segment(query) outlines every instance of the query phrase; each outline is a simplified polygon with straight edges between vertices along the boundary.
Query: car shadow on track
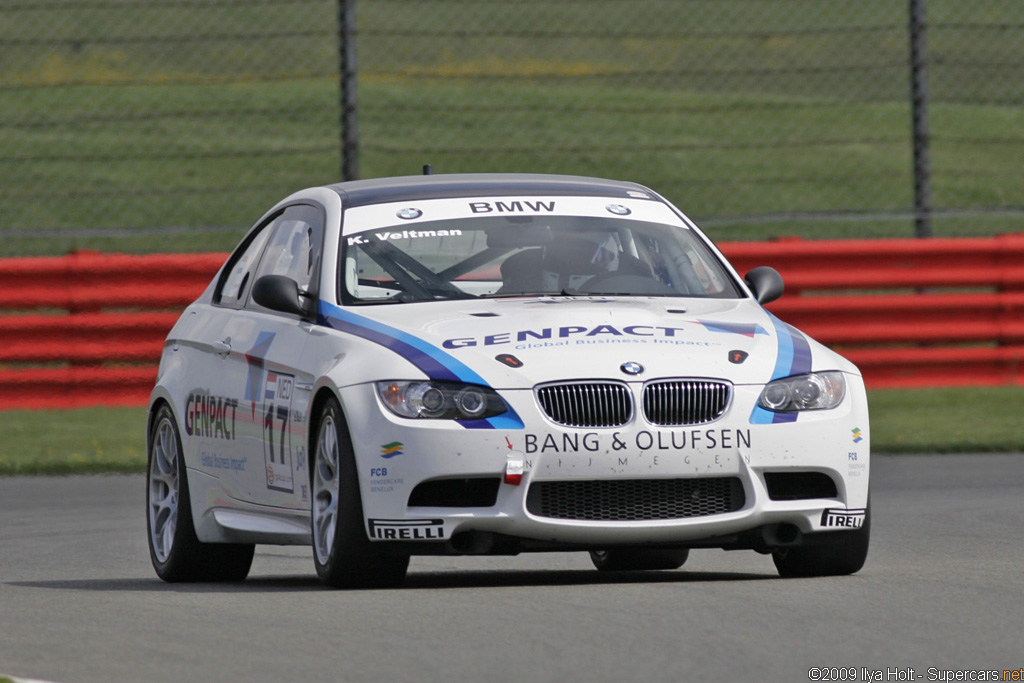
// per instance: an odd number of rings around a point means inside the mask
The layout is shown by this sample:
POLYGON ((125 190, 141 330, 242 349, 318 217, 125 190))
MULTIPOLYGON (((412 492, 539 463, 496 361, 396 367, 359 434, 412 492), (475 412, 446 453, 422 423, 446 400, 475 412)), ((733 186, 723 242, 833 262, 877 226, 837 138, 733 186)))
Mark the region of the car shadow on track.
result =
MULTIPOLYGON (((592 570, 504 570, 500 571, 439 571, 410 573, 400 587, 386 590, 420 590, 519 587, 615 585, 754 581, 779 580, 778 575, 728 572, 648 571, 599 572, 592 570)), ((165 583, 156 578, 110 579, 85 579, 42 581, 22 581, 4 582, 7 586, 100 592, 169 592, 192 593, 281 592, 300 592, 318 590, 329 590, 320 583, 316 576, 256 576, 237 583, 165 583)))
POLYGON ((569 586, 675 583, 723 582, 777 579, 777 575, 728 572, 689 572, 685 570, 601 572, 594 570, 503 570, 499 571, 456 571, 415 573, 408 576, 403 584, 402 589, 440 589, 510 587, 569 586))

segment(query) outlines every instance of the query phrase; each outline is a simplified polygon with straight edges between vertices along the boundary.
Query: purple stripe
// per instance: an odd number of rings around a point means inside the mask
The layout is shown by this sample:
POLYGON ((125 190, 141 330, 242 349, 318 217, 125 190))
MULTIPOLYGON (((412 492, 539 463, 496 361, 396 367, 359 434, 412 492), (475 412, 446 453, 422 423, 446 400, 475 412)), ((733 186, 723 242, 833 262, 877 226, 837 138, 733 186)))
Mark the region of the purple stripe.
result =
MULTIPOLYGON (((811 350, 806 337, 797 328, 785 323, 781 323, 790 337, 792 348, 792 356, 789 369, 785 376, 792 376, 810 373, 812 366, 811 350)), ((799 412, 779 412, 775 413, 772 420, 772 424, 790 423, 798 421, 799 412)))
POLYGON ((431 378, 437 380, 459 381, 461 379, 449 369, 430 356, 410 345, 392 336, 375 331, 368 328, 332 317, 325 317, 324 322, 332 328, 358 336, 388 348, 408 360, 431 378))
POLYGON ((799 330, 787 324, 786 325, 792 337, 793 349, 793 357, 790 375, 798 375, 811 373, 812 368, 812 356, 810 346, 806 337, 799 330))

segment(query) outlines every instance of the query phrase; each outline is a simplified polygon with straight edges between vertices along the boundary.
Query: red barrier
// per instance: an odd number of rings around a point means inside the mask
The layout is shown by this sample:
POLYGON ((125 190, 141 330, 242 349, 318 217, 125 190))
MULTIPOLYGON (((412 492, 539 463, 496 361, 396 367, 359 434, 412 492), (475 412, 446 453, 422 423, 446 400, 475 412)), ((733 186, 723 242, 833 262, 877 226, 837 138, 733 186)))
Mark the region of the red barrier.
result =
POLYGON ((201 294, 224 261, 225 254, 167 254, 133 255, 78 252, 62 257, 0 259, 0 310, 17 312, 0 316, 0 409, 79 407, 93 405, 145 405, 153 385, 164 338, 185 306, 201 294))
MULTIPOLYGON (((775 314, 858 363, 871 388, 973 385, 1024 384, 1024 233, 993 238, 859 241, 809 241, 794 239, 753 243, 725 243, 720 246, 741 273, 763 264, 775 266, 786 280, 787 295, 768 306, 775 314)), ((152 386, 163 340, 182 308, 201 294, 225 259, 225 254, 128 255, 79 252, 63 257, 0 259, 0 312, 0 364, 0 409, 145 404, 152 386)))
POLYGON ((137 307, 151 309, 184 307, 199 295, 225 260, 225 254, 157 254, 143 255, 105 254, 83 251, 60 257, 0 259, 0 310, 30 310, 53 308, 76 312, 124 307, 137 307))
POLYGON ((139 406, 146 405, 156 377, 156 365, 151 363, 142 366, 114 367, 75 367, 16 369, 7 369, 0 371, 0 409, 75 408, 93 406, 139 406))
POLYGON ((727 243, 720 246, 741 273, 758 265, 768 264, 779 270, 786 279, 787 291, 820 290, 975 287, 1024 290, 1024 234, 1010 234, 989 238, 867 240, 807 240, 788 238, 770 242, 727 243))
POLYGON ((1024 384, 1024 233, 987 238, 838 241, 809 241, 790 239, 764 243, 729 243, 721 246, 741 274, 762 263, 777 267, 786 282, 787 296, 767 306, 773 313, 838 351, 860 366, 870 388, 1024 384))

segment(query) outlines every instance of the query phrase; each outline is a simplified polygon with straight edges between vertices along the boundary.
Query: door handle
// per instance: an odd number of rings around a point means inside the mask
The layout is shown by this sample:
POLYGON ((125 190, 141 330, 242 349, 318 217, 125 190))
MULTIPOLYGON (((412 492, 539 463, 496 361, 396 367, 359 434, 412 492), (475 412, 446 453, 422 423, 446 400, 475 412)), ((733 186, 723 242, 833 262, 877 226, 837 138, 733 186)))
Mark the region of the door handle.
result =
POLYGON ((230 342, 230 338, 226 338, 226 340, 212 343, 214 353, 223 358, 229 355, 232 349, 230 342))

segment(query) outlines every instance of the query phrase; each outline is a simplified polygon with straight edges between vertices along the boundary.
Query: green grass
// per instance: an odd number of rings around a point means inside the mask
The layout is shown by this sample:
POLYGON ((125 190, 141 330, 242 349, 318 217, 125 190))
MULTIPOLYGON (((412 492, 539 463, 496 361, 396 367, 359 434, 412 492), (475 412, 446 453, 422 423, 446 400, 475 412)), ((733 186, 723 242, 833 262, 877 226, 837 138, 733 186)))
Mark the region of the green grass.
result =
MULTIPOLYGON (((523 171, 600 175, 635 180, 660 190, 697 220, 706 219, 715 239, 759 239, 795 233, 811 238, 911 236, 909 219, 863 221, 857 213, 891 211, 912 205, 906 106, 898 103, 854 103, 841 108, 805 106, 801 101, 772 99, 779 108, 766 116, 765 101, 746 96, 619 88, 632 112, 587 108, 604 96, 600 87, 535 84, 503 87, 412 81, 364 84, 362 176, 372 177, 415 173, 428 161, 440 172, 523 171), (826 214, 819 219, 746 223, 743 215, 826 214), (400 102, 443 101, 447 111, 402 109, 400 102), (497 103, 510 95, 523 107, 505 111, 497 103), (758 146, 767 139, 795 143, 771 150, 758 146), (622 119, 633 120, 634 130, 622 137, 622 119), (475 105, 460 110, 472 96, 475 105)), ((20 199, 5 207, 4 226, 22 232, 0 243, 1 255, 60 253, 76 248, 128 251, 229 251, 242 233, 271 203, 302 186, 331 182, 338 178, 337 134, 322 107, 336 87, 327 81, 223 87, 215 98, 259 101, 270 110, 294 106, 299 113, 282 122, 269 113, 265 117, 189 119, 169 118, 145 125, 111 122, 20 135, 17 155, 48 155, 52 149, 73 149, 98 161, 55 160, 0 165, 0 181, 20 199), (121 236, 69 237, 31 236, 32 226, 59 231, 108 223, 129 229, 121 236), (44 192, 53 185, 71 188, 60 201, 43 201, 44 192), (173 227, 177 232, 147 231, 146 226, 173 227), (114 148, 128 149, 127 155, 107 157, 114 148)), ((954 206, 999 206, 1019 194, 1019 149, 1012 145, 935 145, 935 166, 962 170, 935 178, 936 203, 954 206)), ((960 105, 934 108, 935 120, 947 116, 965 130, 1024 129, 1024 110, 1004 112, 960 105)), ((988 234, 1021 229, 1019 216, 987 215, 936 219, 936 234, 988 234)), ((162 91, 140 88, 130 97, 136 106, 155 115, 169 106, 162 91)), ((54 91, 53 99, 75 99, 69 91, 54 91)))
POLYGON ((995 387, 991 388, 964 388, 874 391, 869 394, 873 453, 905 453, 1024 452, 1024 421, 1021 417, 1024 406, 1024 387, 995 387))
MULTIPOLYGON (((872 451, 877 454, 928 453, 1024 452, 1024 422, 1020 417, 1024 399, 1024 387, 870 391, 871 431, 872 451)), ((90 408, 73 410, 0 412, 0 475, 117 472, 143 472, 145 467, 145 408, 90 408)))
MULTIPOLYGON (((912 193, 905 4, 882 0, 836 3, 802 0, 601 0, 509 3, 497 2, 371 0, 357 3, 361 176, 413 174, 429 161, 438 173, 496 171, 576 173, 637 180, 660 190, 696 219, 714 226, 718 239, 759 239, 788 233, 818 238, 910 236, 912 193), (780 215, 776 222, 751 223, 743 218, 780 215)), ((0 202, 0 256, 65 252, 72 248, 136 251, 226 250, 271 203, 297 188, 338 180, 340 169, 335 3, 329 0, 294 0, 269 3, 79 3, 0 6, 0 202)), ((1024 84, 1024 57, 1024 4, 993 0, 931 0, 929 42, 933 51, 931 124, 934 205, 946 209, 976 208, 974 215, 939 214, 935 234, 989 234, 1020 229, 1019 214, 979 211, 991 207, 1020 207, 1024 84)))
POLYGON ((144 471, 146 408, 85 408, 72 410, 0 411, 0 474, 55 474, 144 471))

